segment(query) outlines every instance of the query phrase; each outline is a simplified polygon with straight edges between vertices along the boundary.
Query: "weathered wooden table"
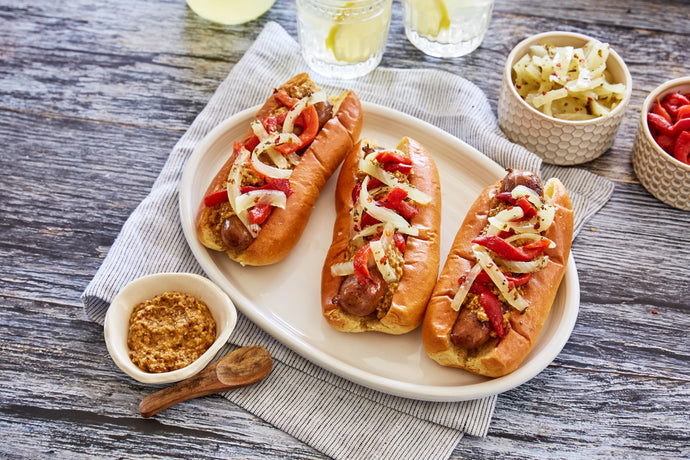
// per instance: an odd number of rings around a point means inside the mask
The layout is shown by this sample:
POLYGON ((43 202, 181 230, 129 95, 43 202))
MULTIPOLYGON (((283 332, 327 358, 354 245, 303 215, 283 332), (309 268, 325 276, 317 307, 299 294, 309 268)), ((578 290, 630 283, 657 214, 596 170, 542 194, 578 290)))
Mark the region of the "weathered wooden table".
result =
MULTIPOLYGON (((124 376, 107 355, 101 327, 85 318, 79 298, 130 212, 147 193, 171 149, 233 65, 238 61, 267 21, 276 21, 296 38, 294 1, 280 0, 260 19, 239 27, 216 26, 199 18, 180 0, 121 1, 75 0, 68 2, 5 0, 0 7, 0 208, 2 215, 0 246, 0 440, 0 457, 132 457, 140 455, 190 457, 323 458, 318 452, 215 395, 170 408, 164 422, 139 418, 136 405, 151 389, 124 376)), ((396 0, 388 46, 382 65, 399 68, 430 67, 457 73, 482 87, 495 108, 503 63, 511 47, 529 34, 556 29, 584 32, 611 44, 625 59, 634 78, 633 98, 611 151, 582 167, 615 181, 616 189, 610 202, 591 220, 572 246, 581 285, 580 313, 573 334, 558 358, 533 380, 499 397, 488 438, 464 438, 453 455, 470 458, 581 457, 690 457, 690 340, 690 245, 688 241, 690 214, 660 204, 640 185, 631 166, 631 152, 641 103, 651 89, 669 79, 690 74, 690 3, 633 0, 549 2, 497 0, 487 38, 475 53, 460 59, 441 60, 421 55, 403 36, 400 1, 396 0)))

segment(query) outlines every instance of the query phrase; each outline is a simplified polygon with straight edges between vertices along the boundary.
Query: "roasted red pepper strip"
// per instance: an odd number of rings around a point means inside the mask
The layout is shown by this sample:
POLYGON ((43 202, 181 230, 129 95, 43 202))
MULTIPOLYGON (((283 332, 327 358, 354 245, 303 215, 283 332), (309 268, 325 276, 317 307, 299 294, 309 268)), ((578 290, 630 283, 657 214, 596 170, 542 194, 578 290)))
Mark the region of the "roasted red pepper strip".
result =
POLYGON ((361 182, 357 182, 355 186, 352 191, 352 199, 353 205, 357 205, 359 198, 359 193, 360 195, 362 185, 361 182))
POLYGON ((381 186, 379 185, 383 185, 383 182, 376 178, 370 176, 369 184, 367 189, 369 190, 376 189, 374 188, 381 186))
POLYGON ((674 157, 678 160, 686 164, 690 164, 690 131, 683 131, 677 138, 674 145, 673 152, 674 157))
POLYGON ((385 150, 377 154, 376 160, 382 164, 384 170, 391 172, 399 171, 404 174, 410 174, 412 171, 412 159, 397 152, 385 150))
POLYGON ((673 137, 666 135, 661 134, 655 137, 656 141, 662 149, 671 155, 673 155, 673 149, 675 141, 673 137))
POLYGON ((399 187, 394 187, 383 200, 384 203, 390 205, 391 209, 395 209, 395 207, 405 199, 408 195, 406 191, 399 187))
POLYGON ((522 261, 529 261, 525 254, 520 251, 516 247, 495 235, 488 234, 476 238, 472 240, 472 243, 479 244, 496 253, 500 257, 507 260, 522 261))
POLYGON ((550 243, 548 240, 542 240, 524 245, 520 247, 516 247, 496 235, 488 234, 475 238, 472 242, 481 245, 494 252, 500 257, 507 260, 520 261, 526 262, 532 260, 547 248, 550 243))
POLYGON ((407 165, 412 165, 412 160, 408 157, 397 152, 386 150, 384 150, 376 155, 375 159, 381 163, 401 163, 407 165))
POLYGON ((648 123, 649 123, 651 128, 656 129, 659 133, 671 136, 673 136, 673 125, 667 120, 662 116, 655 113, 648 113, 647 116, 648 123))
POLYGON ((676 107, 679 107, 690 104, 690 100, 683 95, 677 92, 672 92, 664 97, 664 102, 676 107))
POLYGON ((211 193, 204 198, 204 204, 208 207, 212 207, 225 202, 229 202, 229 198, 226 189, 224 189, 219 191, 211 193))
POLYGON ((293 192, 288 179, 283 179, 267 178, 267 183, 262 186, 244 186, 240 188, 240 193, 247 193, 248 191, 259 190, 275 190, 282 191, 288 198, 293 192))
POLYGON ((251 222, 255 224, 261 224, 267 219, 271 212, 273 208, 268 204, 262 203, 254 206, 248 212, 251 222))
POLYGON ((316 110, 313 105, 309 105, 304 109, 300 115, 303 119, 304 123, 304 128, 302 132, 299 136, 300 142, 289 142, 276 146, 276 150, 277 150, 285 155, 296 151, 304 147, 314 140, 317 134, 319 129, 318 115, 316 110))
POLYGON ((513 197, 511 192, 502 192, 495 195, 497 199, 506 202, 510 204, 515 205, 517 204, 517 200, 513 197))
POLYGON ((690 131, 690 118, 685 118, 683 119, 678 119, 672 127, 672 136, 677 136, 681 133, 685 131, 690 131))
MULTIPOLYGON (((529 273, 523 273, 518 276, 514 276, 509 274, 503 273, 503 274, 509 283, 508 290, 512 290, 516 286, 520 286, 526 284, 530 280, 532 275, 529 273)), ((477 277, 474 283, 484 283, 493 284, 493 281, 487 273, 482 270, 477 277)))
MULTIPOLYGON (((503 315, 500 301, 498 298, 484 283, 477 279, 471 288, 471 292, 478 295, 480 303, 491 323, 499 338, 503 338, 505 334, 505 330, 503 324, 503 315)), ((479 274, 484 274, 488 278, 484 271, 479 274)))
POLYGON ((380 223, 380 221, 376 219, 369 214, 365 212, 362 216, 360 223, 362 228, 363 229, 371 225, 374 225, 380 223))
POLYGON ((260 142, 258 136, 254 136, 245 142, 244 147, 250 152, 252 152, 260 142))
POLYGON ((357 278, 360 284, 366 284, 367 280, 371 278, 368 268, 368 261, 372 253, 369 242, 358 250, 355 255, 353 261, 355 275, 357 278))
POLYGON ((494 329, 499 337, 502 338, 505 336, 505 331, 503 325, 503 316, 499 299, 489 290, 485 290, 479 294, 479 300, 494 329))
POLYGON ((274 91, 274 96, 276 100, 277 100, 286 107, 291 108, 299 102, 299 99, 291 97, 286 91, 282 90, 274 91))
POLYGON ((681 107, 678 109, 676 121, 680 120, 681 119, 690 118, 690 104, 681 107))
POLYGON ((498 336, 501 338, 506 334, 503 326, 503 316, 500 301, 490 289, 482 283, 477 283, 475 282, 471 288, 471 291, 479 296, 479 300, 485 312, 498 336))
POLYGON ((517 204, 523 211, 524 215, 522 219, 529 219, 537 215, 537 210, 525 197, 521 197, 521 198, 517 200, 517 204))
POLYGON ((653 113, 664 117, 668 122, 669 123, 673 123, 673 121, 670 115, 661 104, 661 103, 658 98, 656 101, 657 102, 653 109, 653 113))
POLYGON ((405 238, 401 233, 395 232, 393 236, 393 240, 394 244, 398 250, 402 253, 404 253, 406 248, 406 242, 405 238))
POLYGON ((395 186, 383 200, 377 203, 387 208, 395 210, 403 217, 409 221, 411 219, 418 214, 418 210, 415 206, 403 200, 408 196, 407 191, 395 186))
POLYGON ((283 125, 288 112, 284 112, 280 114, 275 116, 269 116, 265 117, 260 121, 268 133, 276 132, 279 126, 283 125))
POLYGON ((542 253, 548 248, 551 243, 548 239, 543 239, 528 243, 519 247, 519 250, 532 260, 538 256, 542 253))

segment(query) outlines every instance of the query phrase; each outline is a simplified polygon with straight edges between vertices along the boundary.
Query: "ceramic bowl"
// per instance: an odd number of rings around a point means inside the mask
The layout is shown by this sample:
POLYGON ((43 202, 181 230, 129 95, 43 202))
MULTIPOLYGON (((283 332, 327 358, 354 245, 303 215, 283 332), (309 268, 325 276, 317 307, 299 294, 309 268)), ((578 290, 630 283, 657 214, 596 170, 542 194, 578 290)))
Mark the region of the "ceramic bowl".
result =
POLYGON ((652 110, 657 99, 663 100, 666 95, 672 92, 690 93, 690 77, 684 77, 669 81, 658 87, 649 94, 642 105, 640 115, 637 133, 633 147, 632 160, 635 173, 642 184, 651 194, 661 201, 669 205, 682 210, 690 210, 690 166, 676 159, 664 151, 653 138, 648 125, 647 114, 652 110))
POLYGON ((122 289, 112 302, 105 317, 104 332, 107 348, 113 360, 121 370, 133 378, 144 383, 160 384, 180 381, 196 374, 205 368, 210 361, 227 341, 237 322, 237 313, 234 305, 228 296, 216 285, 206 278, 192 273, 160 273, 136 279, 122 289), (216 323, 216 340, 206 352, 190 365, 173 371, 161 373, 151 373, 143 371, 130 360, 127 339, 130 317, 133 309, 138 304, 162 294, 167 291, 178 291, 193 296, 206 304, 216 323))
POLYGON ((621 103, 608 114, 594 119, 581 121, 563 120, 546 115, 523 100, 518 93, 513 82, 513 65, 528 52, 531 46, 548 43, 557 46, 568 46, 581 47, 593 38, 581 34, 556 31, 539 34, 529 37, 518 44, 510 53, 505 64, 498 106, 498 119, 500 127, 510 140, 525 147, 542 158, 545 162, 558 165, 574 165, 590 161, 600 156, 610 148, 612 144, 630 98, 632 87, 632 79, 626 64, 612 48, 607 61, 607 68, 613 79, 612 83, 623 83, 626 87, 626 93, 621 103))

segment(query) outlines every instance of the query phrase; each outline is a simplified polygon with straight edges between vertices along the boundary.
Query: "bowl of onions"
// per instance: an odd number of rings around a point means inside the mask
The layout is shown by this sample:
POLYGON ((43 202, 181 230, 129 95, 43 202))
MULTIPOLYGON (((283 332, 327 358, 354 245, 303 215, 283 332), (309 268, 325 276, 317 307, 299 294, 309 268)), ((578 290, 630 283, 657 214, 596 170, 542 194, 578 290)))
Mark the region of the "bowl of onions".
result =
POLYGON ((613 143, 632 91, 632 78, 623 60, 608 44, 578 33, 556 31, 539 34, 526 38, 513 49, 506 60, 498 105, 498 123, 508 138, 540 156, 545 162, 560 165, 580 164, 597 158, 610 148, 613 143))

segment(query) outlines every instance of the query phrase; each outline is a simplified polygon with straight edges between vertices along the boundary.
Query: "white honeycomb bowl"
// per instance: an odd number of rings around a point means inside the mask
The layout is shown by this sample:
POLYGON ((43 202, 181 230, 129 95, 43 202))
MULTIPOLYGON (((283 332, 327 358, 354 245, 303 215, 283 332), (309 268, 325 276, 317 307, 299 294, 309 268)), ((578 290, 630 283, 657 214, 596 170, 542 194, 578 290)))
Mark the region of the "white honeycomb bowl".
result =
POLYGON ((668 94, 675 91, 684 94, 690 93, 690 77, 684 77, 669 81, 652 91, 645 100, 641 108, 639 123, 632 154, 633 168, 638 178, 642 184, 654 197, 671 206, 686 211, 690 210, 690 166, 674 158, 663 150, 652 137, 647 121, 647 114, 653 107, 657 99, 662 100, 668 94))
POLYGON ((558 165, 572 165, 584 163, 600 156, 610 148, 613 143, 619 126, 629 101, 632 89, 632 79, 626 65, 617 53, 612 48, 607 63, 607 67, 615 83, 623 83, 626 87, 626 93, 620 104, 607 115, 590 120, 578 121, 556 119, 541 112, 524 101, 517 92, 513 83, 513 65, 528 52, 530 46, 540 44, 549 43, 555 46, 568 46, 581 47, 592 39, 582 34, 554 31, 531 36, 519 43, 509 54, 505 65, 498 105, 498 119, 500 127, 510 140, 525 147, 542 158, 545 162, 558 165))

